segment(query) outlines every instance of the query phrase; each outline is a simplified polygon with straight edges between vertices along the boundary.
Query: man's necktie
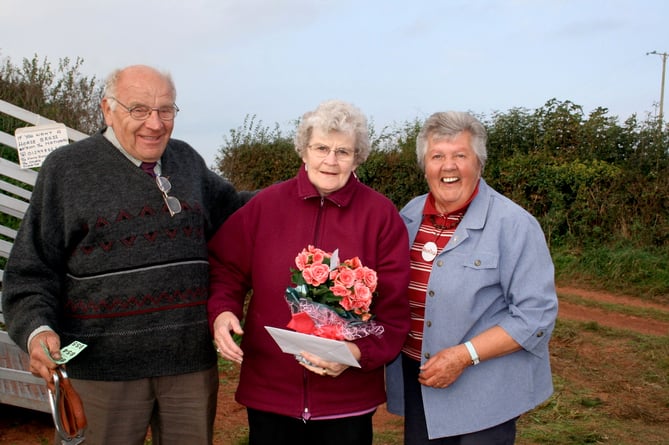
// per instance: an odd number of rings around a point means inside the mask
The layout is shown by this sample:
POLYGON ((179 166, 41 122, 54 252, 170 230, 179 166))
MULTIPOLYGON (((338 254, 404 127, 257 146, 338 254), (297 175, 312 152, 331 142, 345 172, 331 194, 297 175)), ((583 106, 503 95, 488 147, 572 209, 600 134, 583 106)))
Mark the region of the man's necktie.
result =
POLYGON ((140 166, 140 167, 144 172, 153 177, 157 176, 156 175, 154 171, 154 169, 157 163, 155 162, 142 162, 140 166))

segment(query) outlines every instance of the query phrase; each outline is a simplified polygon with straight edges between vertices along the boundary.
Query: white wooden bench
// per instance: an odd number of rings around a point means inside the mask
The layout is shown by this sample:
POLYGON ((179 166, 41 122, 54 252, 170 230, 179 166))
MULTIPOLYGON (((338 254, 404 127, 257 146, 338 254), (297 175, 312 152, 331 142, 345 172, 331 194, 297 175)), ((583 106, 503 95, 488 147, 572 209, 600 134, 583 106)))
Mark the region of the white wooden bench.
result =
MULTIPOLYGON (((5 321, 0 298, 0 403, 22 407, 50 413, 47 388, 42 379, 34 376, 29 371, 29 357, 10 338, 4 328, 5 321)), ((32 188, 37 178, 37 171, 22 168, 16 163, 0 158, 0 230, 0 257, 7 259, 15 239, 17 225, 27 210, 32 188)), ((7 114, 31 124, 49 124, 53 121, 0 100, 0 113, 7 114)), ((14 136, 0 131, 0 144, 16 148, 14 136)), ((68 137, 72 140, 79 140, 86 137, 84 133, 68 128, 68 137)), ((2 283, 3 269, 0 267, 0 287, 2 283)))
MULTIPOLYGON (((45 412, 50 412, 46 387, 42 379, 34 376, 28 371, 28 356, 19 347, 15 345, 4 330, 4 326, 0 325, 0 403, 19 406, 45 412)), ((31 192, 7 180, 11 179, 25 185, 33 186, 38 173, 32 170, 21 170, 18 165, 4 159, 0 159, 0 212, 21 220, 27 208, 31 192)), ((8 258, 17 230, 0 223, 0 257, 8 258)), ((0 323, 5 323, 1 303, 0 304, 0 323)), ((0 281, 2 278, 3 269, 0 269, 0 281)))

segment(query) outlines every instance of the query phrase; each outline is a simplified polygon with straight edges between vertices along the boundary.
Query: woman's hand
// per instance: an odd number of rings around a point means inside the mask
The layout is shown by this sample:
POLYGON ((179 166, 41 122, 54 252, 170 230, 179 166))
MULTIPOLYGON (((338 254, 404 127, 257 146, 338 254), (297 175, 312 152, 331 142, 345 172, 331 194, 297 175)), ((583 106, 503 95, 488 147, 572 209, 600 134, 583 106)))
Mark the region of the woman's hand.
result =
MULTIPOLYGON (((340 363, 327 361, 316 355, 307 352, 303 352, 299 355, 305 360, 298 359, 298 362, 304 367, 314 373, 324 376, 337 377, 343 373, 350 366, 340 363)), ((355 359, 359 361, 361 357, 361 353, 357 345, 351 342, 345 342, 347 346, 355 358, 355 359)))
MULTIPOLYGON (((452 384, 468 366, 472 365, 472 359, 467 348, 464 343, 441 350, 433 356, 422 366, 419 376, 419 382, 424 385, 439 388, 444 388, 452 384)), ((503 356, 520 350, 521 346, 500 326, 494 326, 480 334, 470 340, 475 348, 481 361, 503 356)))
POLYGON ((470 355, 465 346, 463 344, 444 349, 440 351, 429 359, 425 364, 421 366, 418 380, 420 384, 436 388, 445 388, 451 385, 471 363, 470 355))
POLYGON ((226 311, 218 315, 215 319, 213 327, 214 333, 214 341, 217 347, 217 351, 222 357, 237 363, 241 363, 243 359, 243 352, 233 339, 231 332, 238 335, 243 335, 243 330, 237 317, 232 312, 226 311))

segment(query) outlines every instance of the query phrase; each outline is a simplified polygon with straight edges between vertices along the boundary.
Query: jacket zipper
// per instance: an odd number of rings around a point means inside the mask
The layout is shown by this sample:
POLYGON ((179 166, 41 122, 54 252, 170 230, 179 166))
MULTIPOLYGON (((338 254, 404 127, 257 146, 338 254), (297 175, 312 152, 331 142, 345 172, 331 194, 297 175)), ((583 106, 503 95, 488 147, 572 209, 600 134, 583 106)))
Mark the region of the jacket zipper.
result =
MULTIPOLYGON (((304 408, 302 414, 302 419, 305 424, 311 417, 311 414, 309 410, 308 397, 308 370, 304 369, 303 372, 304 397, 303 404, 304 408)), ((318 236, 321 224, 322 216, 324 205, 324 197, 320 196, 320 206, 315 226, 313 238, 313 245, 318 247, 318 236)))
POLYGON ((320 196, 320 206, 317 217, 316 223, 314 229, 313 240, 313 244, 314 246, 318 246, 319 236, 318 236, 321 224, 323 210, 324 208, 324 197, 320 196))
POLYGON ((304 409, 302 415, 302 420, 305 424, 311 417, 308 405, 308 396, 307 392, 308 384, 307 386, 308 380, 308 370, 304 369, 303 372, 304 395, 303 403, 304 409))

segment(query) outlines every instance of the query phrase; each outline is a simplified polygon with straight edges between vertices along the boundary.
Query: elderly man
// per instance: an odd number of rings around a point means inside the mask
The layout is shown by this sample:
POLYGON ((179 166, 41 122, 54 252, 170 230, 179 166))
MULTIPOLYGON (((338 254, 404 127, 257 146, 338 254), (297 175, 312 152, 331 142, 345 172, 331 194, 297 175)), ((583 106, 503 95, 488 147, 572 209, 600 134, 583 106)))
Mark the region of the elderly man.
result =
POLYGON ((82 399, 88 421, 86 444, 143 444, 149 424, 155 444, 211 444, 218 386, 217 359, 208 328, 206 306, 208 294, 207 239, 230 214, 242 205, 245 197, 209 169, 202 158, 189 144, 170 138, 178 111, 175 86, 169 75, 147 66, 132 66, 113 72, 107 80, 101 106, 107 128, 92 136, 52 152, 43 163, 30 203, 5 270, 3 300, 7 328, 13 340, 30 354, 31 371, 51 383, 55 364, 48 355, 59 357, 60 348, 76 340, 88 346, 66 366, 69 376, 82 399))

